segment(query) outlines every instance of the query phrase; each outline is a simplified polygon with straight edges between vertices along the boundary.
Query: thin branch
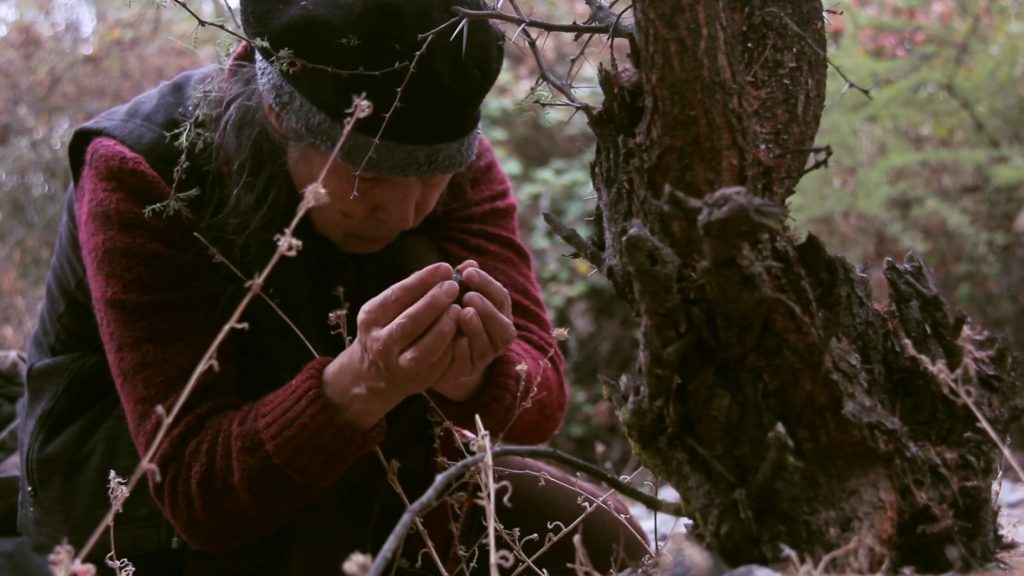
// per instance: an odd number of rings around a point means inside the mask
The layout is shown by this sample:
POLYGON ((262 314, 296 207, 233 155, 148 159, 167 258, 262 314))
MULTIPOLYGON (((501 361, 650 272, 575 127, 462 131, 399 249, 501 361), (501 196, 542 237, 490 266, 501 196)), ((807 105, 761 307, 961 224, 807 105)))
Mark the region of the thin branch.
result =
POLYGON ((453 18, 424 35, 419 36, 423 40, 423 44, 413 57, 402 83, 398 88, 395 99, 389 109, 384 115, 384 119, 369 149, 355 173, 356 178, 352 193, 353 198, 358 195, 358 187, 360 176, 362 172, 380 141, 393 113, 398 107, 406 86, 415 70, 417 63, 431 42, 439 32, 459 19, 453 18))
MULTIPOLYGON (((567 525, 560 521, 549 522, 549 528, 560 527, 558 533, 548 533, 541 548, 528 555, 522 546, 527 542, 534 539, 540 540, 539 534, 533 533, 520 538, 519 528, 509 530, 498 523, 497 527, 503 538, 512 549, 513 555, 523 563, 509 576, 516 576, 528 568, 539 576, 545 576, 548 572, 539 568, 534 562, 562 539, 571 534, 574 547, 582 557, 586 556, 580 532, 576 529, 587 517, 600 508, 609 512, 632 533, 652 557, 655 553, 646 543, 646 537, 642 535, 630 524, 625 520, 627 516, 613 509, 606 501, 615 491, 611 490, 599 496, 594 496, 580 489, 578 485, 568 483, 543 472, 518 469, 498 468, 506 474, 520 474, 538 477, 538 483, 552 482, 580 495, 578 502, 584 507, 583 511, 574 521, 567 525), (593 505, 584 504, 582 498, 592 501, 593 505)), ((583 564, 577 567, 585 570, 584 574, 599 574, 592 570, 592 565, 587 557, 583 564)), ((644 468, 640 467, 624 479, 631 482, 644 468)), ((474 546, 478 546, 483 542, 481 537, 474 546)), ((620 560, 625 558, 620 549, 620 560)), ((580 559, 579 555, 576 561, 579 565, 580 559)), ((507 568, 513 565, 502 565, 507 568)))
POLYGON ((589 35, 576 54, 569 59, 569 67, 565 76, 565 82, 572 85, 583 69, 582 63, 577 68, 577 64, 581 62, 585 63, 589 61, 585 58, 586 52, 595 36, 589 35))
MULTIPOLYGON (((939 383, 944 393, 953 400, 968 407, 982 428, 998 448, 1014 470, 1020 481, 1024 481, 1024 470, 1017 458, 1006 445, 985 416, 976 406, 974 398, 978 387, 975 360, 971 348, 961 345, 969 355, 962 360, 959 367, 952 372, 944 360, 934 361, 926 355, 918 352, 909 339, 903 339, 903 346, 905 353, 919 362, 939 383)), ((967 335, 962 333, 961 341, 967 335)))
POLYGON ((814 43, 810 37, 802 30, 787 16, 777 8, 767 8, 765 12, 776 14, 794 31, 804 38, 810 47, 820 55, 825 58, 829 66, 833 68, 843 79, 846 83, 844 88, 844 92, 851 88, 855 89, 863 94, 868 100, 873 100, 870 90, 859 85, 849 78, 841 68, 833 62, 824 51, 814 43))
POLYGON ((477 439, 478 447, 483 449, 484 458, 483 467, 479 474, 481 481, 482 489, 486 495, 485 505, 487 532, 487 538, 489 549, 488 559, 490 576, 499 576, 497 553, 497 544, 495 534, 496 518, 495 514, 496 502, 496 491, 494 479, 494 462, 490 434, 484 426, 478 413, 474 417, 477 427, 477 439))
POLYGON ((240 28, 242 27, 237 15, 229 0, 222 0, 222 4, 226 9, 236 27, 240 28))
MULTIPOLYGON (((539 576, 547 576, 545 572, 535 565, 531 559, 522 548, 522 544, 527 541, 530 537, 539 537, 536 535, 529 535, 525 538, 517 541, 517 534, 506 529, 502 526, 497 526, 503 538, 512 549, 515 556, 535 573, 539 576)), ((478 546, 482 540, 477 543, 478 546)))
POLYGON ((328 66, 309 62, 295 57, 292 61, 306 68, 317 69, 323 70, 333 74, 338 74, 343 76, 347 75, 380 76, 386 73, 400 70, 410 65, 410 62, 397 61, 392 66, 377 70, 367 70, 360 68, 353 70, 342 70, 328 66))
POLYGON ((617 26, 600 24, 581 24, 575 23, 567 24, 538 20, 526 17, 521 14, 515 15, 499 11, 481 10, 471 10, 460 7, 452 7, 453 12, 468 20, 498 20, 549 32, 558 32, 584 34, 607 34, 619 38, 628 38, 632 33, 622 25, 617 26))
MULTIPOLYGON (((541 79, 567 99, 576 108, 583 111, 589 120, 593 120, 594 110, 592 106, 581 101, 574 94, 571 87, 557 78, 548 67, 533 35, 521 25, 520 29, 523 36, 526 40, 537 64, 541 79)), ((515 0, 509 0, 509 3, 520 18, 527 19, 515 0)))
MULTIPOLYGON (((385 457, 379 445, 375 451, 378 458, 386 473, 387 477, 389 483, 396 492, 406 508, 410 506, 409 500, 397 478, 396 469, 392 467, 385 457)), ((443 563, 438 556, 434 545, 420 519, 417 517, 414 522, 415 526, 426 546, 429 554, 436 566, 440 574, 444 576, 449 576, 443 563)))
MULTIPOLYGON (((217 29, 241 41, 255 46, 258 42, 254 41, 246 36, 218 22, 203 18, 190 7, 185 0, 171 0, 174 4, 182 8, 195 20, 198 27, 203 28, 209 27, 217 29)), ((289 57, 289 61, 310 68, 323 70, 333 73, 344 75, 363 75, 378 76, 388 72, 401 69, 410 64, 405 62, 397 62, 390 67, 380 70, 368 71, 363 69, 351 70, 340 70, 332 67, 314 63, 299 58, 289 57)), ((266 47, 275 57, 279 54, 271 47, 266 47)), ((235 15, 232 9, 231 16, 237 22, 235 15)), ((230 5, 225 1, 230 11, 230 5)))
POLYGON ((969 408, 976 418, 981 426, 996 445, 1014 470, 1020 481, 1024 481, 1024 472, 1017 458, 1000 438, 985 416, 976 406, 969 394, 966 393, 962 385, 957 385, 955 389, 960 400, 969 408))
MULTIPOLYGON (((488 457, 487 453, 480 453, 460 461, 436 476, 430 487, 406 509, 377 555, 365 576, 382 576, 394 558, 401 543, 416 517, 435 506, 443 495, 451 486, 488 457)), ((552 461, 571 467, 605 483, 612 489, 636 501, 653 510, 677 516, 684 515, 682 503, 662 501, 626 483, 597 466, 564 453, 549 448, 530 446, 509 446, 495 447, 491 452, 491 457, 516 456, 529 457, 552 461)))
POLYGON ((798 180, 807 174, 811 172, 819 169, 828 167, 829 161, 835 153, 829 144, 823 147, 810 149, 809 153, 817 155, 824 154, 820 156, 816 156, 815 161, 809 166, 804 169, 796 178, 798 180))
POLYGON ((443 23, 437 27, 429 31, 419 35, 417 38, 419 40, 428 40, 441 31, 449 27, 454 23, 459 21, 459 17, 453 17, 453 18, 443 23))
MULTIPOLYGON (((302 341, 312 354, 314 358, 321 356, 298 328, 282 310, 262 290, 259 294, 264 301, 268 304, 293 331, 302 341)), ((193 235, 203 243, 215 258, 215 260, 223 263, 240 279, 244 282, 248 282, 248 280, 240 270, 236 267, 221 253, 198 232, 193 235)))
POLYGON ((172 0, 174 4, 185 10, 191 16, 196 20, 198 26, 202 28, 209 27, 217 29, 241 41, 249 43, 250 41, 247 37, 220 23, 204 19, 191 8, 185 0, 172 0))
POLYGON ((545 221, 559 237, 577 251, 577 253, 588 261, 596 268, 600 270, 604 270, 604 257, 601 251, 596 248, 593 244, 585 239, 574 229, 561 222, 557 217, 548 212, 543 212, 542 215, 545 221))

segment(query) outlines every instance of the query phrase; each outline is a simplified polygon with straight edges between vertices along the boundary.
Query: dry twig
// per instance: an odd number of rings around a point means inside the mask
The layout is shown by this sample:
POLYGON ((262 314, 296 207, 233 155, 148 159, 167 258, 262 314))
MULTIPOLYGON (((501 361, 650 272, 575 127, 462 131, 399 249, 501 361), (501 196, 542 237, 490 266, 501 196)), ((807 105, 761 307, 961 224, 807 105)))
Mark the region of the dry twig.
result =
MULTIPOLYGON (((382 576, 394 558, 404 535, 412 525, 414 518, 435 506, 449 487, 483 462, 487 454, 479 453, 460 461, 436 476, 430 487, 415 501, 406 510, 379 551, 367 576, 382 576)), ((653 510, 678 516, 684 515, 681 503, 663 501, 645 493, 594 465, 559 451, 544 447, 507 445, 491 449, 491 457, 520 456, 558 462, 582 472, 607 484, 614 490, 637 501, 653 510)))

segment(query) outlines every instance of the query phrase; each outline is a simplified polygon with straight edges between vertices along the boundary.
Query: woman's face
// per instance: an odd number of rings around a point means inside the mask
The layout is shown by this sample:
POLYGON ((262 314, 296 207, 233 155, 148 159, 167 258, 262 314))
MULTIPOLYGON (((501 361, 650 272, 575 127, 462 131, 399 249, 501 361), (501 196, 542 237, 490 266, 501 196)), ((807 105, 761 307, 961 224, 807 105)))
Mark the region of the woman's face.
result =
MULTIPOLYGON (((358 191, 354 193, 356 185, 356 169, 336 159, 331 163, 322 183, 330 199, 328 203, 312 207, 309 213, 314 230, 346 252, 359 253, 374 253, 397 238, 400 233, 417 227, 436 205, 452 174, 424 177, 384 178, 363 171, 358 178, 358 191)), ((301 190, 318 179, 330 155, 315 146, 308 144, 292 143, 287 146, 288 167, 297 190, 301 190)))

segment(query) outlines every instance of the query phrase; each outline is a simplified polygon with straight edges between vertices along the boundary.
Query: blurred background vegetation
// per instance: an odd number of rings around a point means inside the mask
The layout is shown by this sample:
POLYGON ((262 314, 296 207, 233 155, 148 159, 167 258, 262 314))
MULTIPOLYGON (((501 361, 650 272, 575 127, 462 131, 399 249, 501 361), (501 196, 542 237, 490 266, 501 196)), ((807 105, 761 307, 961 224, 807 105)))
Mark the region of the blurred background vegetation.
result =
MULTIPOLYGON (((975 322, 1024 344, 1024 300, 1021 296, 1024 258, 1024 3, 1020 0, 850 0, 822 5, 828 22, 830 59, 857 85, 870 89, 870 100, 833 70, 829 72, 830 91, 817 144, 834 150, 827 167, 805 176, 791 202, 794 229, 819 235, 833 252, 844 254, 873 278, 880 304, 886 296, 879 268, 886 257, 901 258, 911 248, 925 257, 949 301, 968 312, 975 322)), ((215 29, 200 26, 179 7, 145 0, 0 0, 0 348, 24 348, 34 320, 69 177, 65 159, 67 141, 75 125, 187 68, 222 57, 232 43, 215 29)), ((520 198, 522 230, 531 247, 553 321, 573 333, 566 346, 572 403, 566 424, 554 444, 620 471, 627 467, 631 454, 601 389, 633 366, 637 343, 631 315, 586 263, 564 257, 569 250, 549 232, 539 215, 546 210, 588 235, 594 203, 589 171, 594 142, 582 118, 559 106, 548 91, 534 89, 538 68, 519 40, 509 48, 505 69, 485 109, 485 131, 495 144, 520 198)), ((578 40, 567 34, 540 38, 548 63, 561 74, 572 73, 580 98, 599 103, 594 77, 597 64, 623 48, 600 38, 578 40)), ((583 22, 588 12, 582 0, 523 0, 536 18, 583 22)), ((210 0, 190 5, 204 18, 232 24, 224 4, 210 0)))

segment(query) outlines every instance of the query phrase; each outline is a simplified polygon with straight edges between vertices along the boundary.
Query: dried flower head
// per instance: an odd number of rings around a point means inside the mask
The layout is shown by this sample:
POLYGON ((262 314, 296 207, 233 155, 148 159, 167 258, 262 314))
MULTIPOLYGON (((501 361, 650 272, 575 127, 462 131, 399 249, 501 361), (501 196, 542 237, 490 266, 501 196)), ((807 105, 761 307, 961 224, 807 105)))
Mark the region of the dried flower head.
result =
POLYGON ((330 199, 326 188, 324 188, 321 182, 315 181, 304 188, 303 193, 304 201, 307 206, 311 207, 323 205, 328 203, 330 199))
POLYGON ((118 476, 114 470, 110 470, 108 477, 108 495, 113 508, 119 513, 122 511, 123 505, 129 494, 126 480, 118 476))
POLYGON ((365 94, 361 94, 353 97, 353 105, 345 112, 352 115, 354 119, 360 119, 370 116, 373 112, 373 106, 371 102, 365 98, 365 94))
POLYGON ((529 371, 529 366, 525 361, 521 361, 520 363, 516 365, 515 370, 521 379, 526 377, 529 371))
POLYGON ((362 576, 366 574, 372 566, 373 560, 372 556, 368 554, 360 552, 352 552, 345 560, 342 566, 342 570, 346 576, 362 576))
POLYGON ((284 234, 279 234, 274 236, 274 240, 278 247, 278 251, 283 255, 289 257, 295 257, 302 248, 302 241, 292 236, 291 234, 286 233, 284 234))

